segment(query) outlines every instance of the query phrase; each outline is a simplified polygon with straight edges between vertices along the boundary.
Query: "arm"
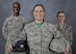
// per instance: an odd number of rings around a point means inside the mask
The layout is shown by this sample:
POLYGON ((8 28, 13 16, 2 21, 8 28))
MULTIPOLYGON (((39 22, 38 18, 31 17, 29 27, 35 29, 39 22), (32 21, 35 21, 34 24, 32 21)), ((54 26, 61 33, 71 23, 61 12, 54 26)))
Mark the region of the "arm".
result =
POLYGON ((15 40, 15 37, 13 42, 12 40, 13 36, 8 38, 7 42, 8 44, 8 49, 9 51, 13 50, 12 46, 16 46, 14 45, 18 42, 16 41, 22 40, 26 40, 25 29, 23 29, 23 30, 19 36, 18 37, 17 36, 15 40))
POLYGON ((7 40, 8 30, 7 26, 8 24, 7 20, 5 20, 2 27, 2 32, 5 39, 7 40))
POLYGON ((58 38, 63 39, 67 47, 70 48, 69 42, 66 40, 65 39, 61 33, 54 27, 54 38, 58 38))
POLYGON ((70 47, 68 42, 64 39, 63 35, 57 30, 55 26, 53 26, 53 31, 52 29, 54 38, 52 41, 51 45, 49 46, 51 46, 50 49, 52 49, 56 51, 56 52, 60 52, 65 51, 65 49, 64 51, 65 47, 69 48, 70 47), (65 45, 66 45, 66 46, 65 46, 65 45))
POLYGON ((9 44, 9 48, 8 49, 9 51, 12 50, 12 44, 10 44, 11 42, 12 41, 8 40, 9 39, 7 38, 11 36, 8 36, 8 27, 7 29, 8 24, 8 20, 5 20, 2 27, 2 32, 4 37, 7 41, 7 44, 9 44))
MULTIPOLYGON (((67 40, 69 42, 70 46, 70 49, 73 41, 73 37, 72 30, 71 26, 69 26, 68 31, 66 34, 67 37, 68 35, 67 40)), ((65 54, 68 54, 69 52, 67 46, 65 49, 65 54)))
POLYGON ((67 36, 69 37, 67 38, 70 45, 71 47, 73 40, 73 38, 72 29, 70 25, 69 30, 66 35, 67 36))

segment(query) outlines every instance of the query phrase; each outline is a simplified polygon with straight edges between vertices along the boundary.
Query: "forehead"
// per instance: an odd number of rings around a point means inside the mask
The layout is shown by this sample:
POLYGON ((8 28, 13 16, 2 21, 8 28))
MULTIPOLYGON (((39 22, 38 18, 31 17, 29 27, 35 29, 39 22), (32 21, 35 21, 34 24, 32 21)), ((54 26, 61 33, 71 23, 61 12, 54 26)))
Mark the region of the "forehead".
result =
POLYGON ((41 6, 36 6, 34 10, 43 10, 43 7, 41 6))
POLYGON ((60 13, 57 15, 66 15, 64 13, 60 13))

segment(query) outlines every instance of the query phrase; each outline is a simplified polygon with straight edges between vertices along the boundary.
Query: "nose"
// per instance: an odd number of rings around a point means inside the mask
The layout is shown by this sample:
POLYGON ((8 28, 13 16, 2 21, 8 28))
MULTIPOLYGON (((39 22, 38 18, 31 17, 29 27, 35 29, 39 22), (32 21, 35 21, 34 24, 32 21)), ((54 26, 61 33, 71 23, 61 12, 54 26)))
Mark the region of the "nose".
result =
POLYGON ((16 10, 20 9, 16 7, 15 10, 16 10))
POLYGON ((38 12, 38 15, 40 15, 40 12, 38 12))
POLYGON ((15 10, 18 10, 20 8, 16 7, 15 6, 15 10))

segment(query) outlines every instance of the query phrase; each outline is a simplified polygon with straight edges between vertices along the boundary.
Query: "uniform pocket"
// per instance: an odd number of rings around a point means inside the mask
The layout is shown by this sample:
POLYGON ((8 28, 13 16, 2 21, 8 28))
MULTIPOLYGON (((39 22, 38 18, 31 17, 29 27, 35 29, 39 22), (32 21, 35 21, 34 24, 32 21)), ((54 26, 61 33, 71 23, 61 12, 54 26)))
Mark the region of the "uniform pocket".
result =
POLYGON ((36 36, 35 32, 31 32, 33 31, 27 33, 29 34, 26 35, 31 36, 36 36))

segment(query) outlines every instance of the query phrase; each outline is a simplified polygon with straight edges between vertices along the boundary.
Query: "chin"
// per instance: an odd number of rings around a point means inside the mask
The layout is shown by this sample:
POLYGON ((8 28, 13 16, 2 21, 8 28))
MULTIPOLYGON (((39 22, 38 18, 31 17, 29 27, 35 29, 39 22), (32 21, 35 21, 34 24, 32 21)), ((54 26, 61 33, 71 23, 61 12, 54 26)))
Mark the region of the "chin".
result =
POLYGON ((36 19, 40 21, 43 19, 36 19))

